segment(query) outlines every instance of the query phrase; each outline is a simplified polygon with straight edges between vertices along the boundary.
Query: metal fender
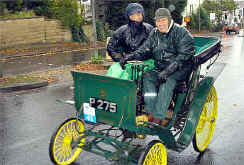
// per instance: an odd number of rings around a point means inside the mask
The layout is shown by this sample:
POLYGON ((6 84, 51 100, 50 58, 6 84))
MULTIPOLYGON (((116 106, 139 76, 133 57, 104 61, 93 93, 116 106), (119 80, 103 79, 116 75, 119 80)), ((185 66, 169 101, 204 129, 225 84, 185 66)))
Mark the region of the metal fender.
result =
POLYGON ((184 128, 181 133, 177 142, 182 145, 186 147, 190 144, 192 140, 198 123, 203 106, 212 86, 214 82, 214 78, 212 77, 205 77, 199 84, 198 89, 197 87, 196 92, 192 102, 189 106, 189 111, 184 128))

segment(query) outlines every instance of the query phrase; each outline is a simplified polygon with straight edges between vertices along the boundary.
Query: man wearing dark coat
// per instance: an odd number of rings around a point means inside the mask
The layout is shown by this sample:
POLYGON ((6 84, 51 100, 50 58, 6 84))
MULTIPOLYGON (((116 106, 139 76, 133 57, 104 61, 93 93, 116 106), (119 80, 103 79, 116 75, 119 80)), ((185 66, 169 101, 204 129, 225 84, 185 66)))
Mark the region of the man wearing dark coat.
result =
POLYGON ((107 46, 107 50, 109 55, 115 62, 119 62, 121 58, 121 55, 125 55, 134 52, 138 47, 142 45, 145 40, 147 39, 149 34, 153 28, 150 24, 143 22, 144 12, 143 6, 137 3, 130 3, 127 7, 125 11, 125 17, 129 20, 128 24, 124 25, 117 29, 109 41, 107 46))
POLYGON ((173 94, 175 88, 178 81, 182 81, 187 79, 192 71, 194 58, 194 40, 190 33, 185 28, 180 26, 173 21, 171 17, 169 10, 165 8, 159 8, 155 14, 155 19, 156 27, 151 32, 147 40, 143 44, 143 45, 130 55, 128 55, 119 62, 123 65, 127 62, 125 61, 136 60, 154 59, 155 68, 154 70, 145 74, 144 81, 144 95, 145 107, 148 114, 149 112, 149 118, 153 117, 155 123, 161 124, 161 121, 165 119, 173 94))

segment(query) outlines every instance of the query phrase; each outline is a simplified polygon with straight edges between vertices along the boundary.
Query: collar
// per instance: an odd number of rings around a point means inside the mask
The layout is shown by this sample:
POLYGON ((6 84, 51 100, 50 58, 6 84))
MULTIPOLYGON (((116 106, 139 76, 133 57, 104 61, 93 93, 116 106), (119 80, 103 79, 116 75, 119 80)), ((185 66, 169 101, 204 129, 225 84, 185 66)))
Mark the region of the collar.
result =
POLYGON ((173 22, 175 21, 171 20, 171 22, 167 32, 165 33, 168 33, 171 29, 173 25, 173 22))

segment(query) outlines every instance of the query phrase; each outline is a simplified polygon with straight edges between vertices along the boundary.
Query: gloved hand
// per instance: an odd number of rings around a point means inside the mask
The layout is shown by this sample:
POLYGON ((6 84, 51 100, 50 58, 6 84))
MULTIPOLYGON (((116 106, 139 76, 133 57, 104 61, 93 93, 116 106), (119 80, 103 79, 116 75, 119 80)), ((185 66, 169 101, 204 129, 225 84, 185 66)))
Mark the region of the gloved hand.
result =
POLYGON ((161 83, 165 83, 168 77, 168 75, 163 71, 161 71, 158 75, 158 79, 160 82, 161 83))
POLYGON ((161 83, 165 83, 168 77, 176 71, 177 71, 177 70, 179 66, 180 65, 176 62, 171 63, 166 69, 165 69, 158 74, 158 79, 161 83))
POLYGON ((134 56, 130 54, 126 54, 128 55, 124 55, 124 57, 121 57, 120 62, 120 66, 121 64, 122 69, 125 69, 125 65, 127 62, 128 61, 135 59, 134 58, 134 56))
POLYGON ((120 65, 123 70, 125 69, 125 65, 127 61, 126 60, 124 57, 121 57, 120 61, 120 65))

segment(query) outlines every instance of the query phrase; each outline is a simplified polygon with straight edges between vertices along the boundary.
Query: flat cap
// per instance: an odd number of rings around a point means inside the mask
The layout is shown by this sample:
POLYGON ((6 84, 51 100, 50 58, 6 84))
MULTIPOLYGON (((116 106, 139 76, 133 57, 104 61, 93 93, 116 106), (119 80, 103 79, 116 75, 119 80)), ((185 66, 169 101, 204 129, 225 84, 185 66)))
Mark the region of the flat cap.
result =
POLYGON ((167 17, 171 18, 171 15, 169 10, 165 8, 160 8, 156 10, 154 19, 156 19, 154 20, 162 18, 167 17))

